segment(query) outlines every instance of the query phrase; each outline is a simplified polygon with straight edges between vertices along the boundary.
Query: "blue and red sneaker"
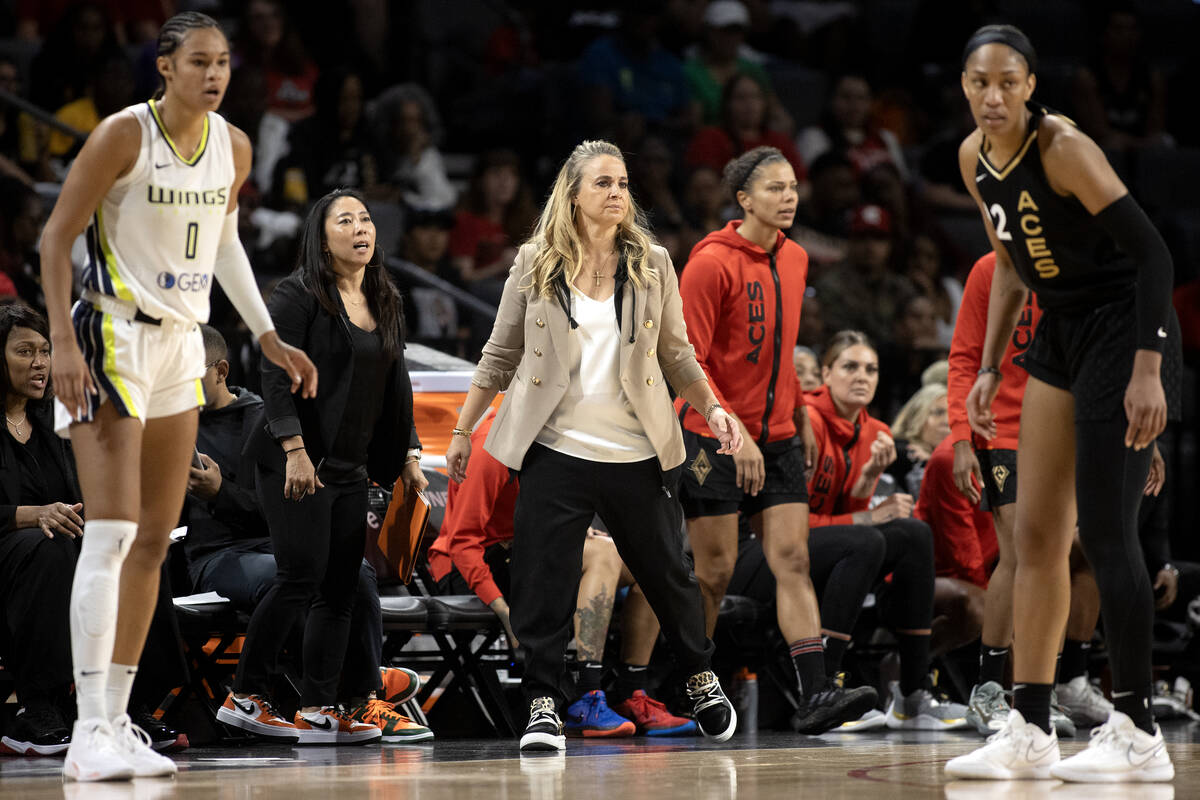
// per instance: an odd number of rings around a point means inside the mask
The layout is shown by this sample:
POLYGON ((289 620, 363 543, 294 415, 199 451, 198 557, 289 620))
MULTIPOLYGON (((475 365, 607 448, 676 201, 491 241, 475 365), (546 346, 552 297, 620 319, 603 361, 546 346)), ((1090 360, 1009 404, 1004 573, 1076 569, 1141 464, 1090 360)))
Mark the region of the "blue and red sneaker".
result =
POLYGON ((696 721, 671 714, 663 703, 650 697, 642 690, 636 690, 630 697, 617 705, 615 711, 634 722, 639 733, 649 736, 681 736, 696 735, 698 731, 696 721))
POLYGON ((637 729, 634 723, 612 711, 607 705, 605 693, 601 690, 595 690, 585 694, 568 707, 564 724, 567 735, 589 737, 632 737, 637 729))

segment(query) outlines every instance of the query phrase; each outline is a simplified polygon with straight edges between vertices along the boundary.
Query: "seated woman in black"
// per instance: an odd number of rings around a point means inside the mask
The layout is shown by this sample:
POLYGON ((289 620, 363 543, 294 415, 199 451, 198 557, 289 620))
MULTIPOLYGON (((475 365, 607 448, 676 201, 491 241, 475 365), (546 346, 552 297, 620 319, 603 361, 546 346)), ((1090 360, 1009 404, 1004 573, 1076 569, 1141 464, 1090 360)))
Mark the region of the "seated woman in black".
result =
POLYGON ((51 755, 67 750, 71 733, 59 710, 67 702, 72 676, 68 620, 69 591, 83 525, 80 495, 67 443, 53 433, 49 333, 46 319, 25 305, 14 304, 0 307, 0 389, 7 421, 0 439, 0 651, 22 708, 1 740, 0 750, 31 755, 51 755))

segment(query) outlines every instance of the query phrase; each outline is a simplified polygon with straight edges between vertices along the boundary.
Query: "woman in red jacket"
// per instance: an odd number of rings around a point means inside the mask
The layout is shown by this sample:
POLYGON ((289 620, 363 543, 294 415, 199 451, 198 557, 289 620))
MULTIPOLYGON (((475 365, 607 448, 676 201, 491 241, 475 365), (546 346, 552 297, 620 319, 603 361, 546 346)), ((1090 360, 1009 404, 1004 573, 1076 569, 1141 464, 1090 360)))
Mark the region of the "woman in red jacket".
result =
POLYGON ((819 733, 856 718, 875 704, 876 694, 868 687, 846 690, 826 677, 818 605, 810 575, 805 478, 809 432, 798 380, 791 366, 807 273, 807 254, 782 232, 791 227, 799 199, 794 168, 777 148, 757 147, 730 161, 725 167, 724 180, 745 216, 706 236, 693 250, 681 278, 680 291, 689 338, 720 404, 739 424, 745 446, 733 459, 718 458, 719 443, 705 421, 712 409, 690 408, 678 401, 687 455, 680 489, 698 578, 703 594, 709 634, 736 563, 739 512, 749 517, 763 543, 765 558, 775 578, 778 621, 797 669, 801 702, 791 724, 798 732, 819 733))
MULTIPOLYGON (((935 573, 931 530, 925 523, 911 518, 913 499, 909 494, 895 493, 871 510, 870 502, 880 475, 897 456, 888 425, 869 416, 865 408, 872 402, 878 382, 878 355, 865 335, 857 331, 841 331, 827 345, 821 362, 824 385, 808 395, 807 407, 819 451, 814 472, 808 483, 811 526, 825 535, 868 536, 871 528, 884 538, 885 554, 879 577, 891 574, 892 579, 880 593, 883 616, 896 635, 901 663, 900 681, 892 683, 886 716, 870 711, 863 721, 882 718, 888 728, 946 730, 966 726, 966 707, 957 704, 939 703, 927 686, 930 632, 933 613, 935 573)), ((823 620, 827 627, 850 631, 858 609, 848 609, 847 621, 823 620)))

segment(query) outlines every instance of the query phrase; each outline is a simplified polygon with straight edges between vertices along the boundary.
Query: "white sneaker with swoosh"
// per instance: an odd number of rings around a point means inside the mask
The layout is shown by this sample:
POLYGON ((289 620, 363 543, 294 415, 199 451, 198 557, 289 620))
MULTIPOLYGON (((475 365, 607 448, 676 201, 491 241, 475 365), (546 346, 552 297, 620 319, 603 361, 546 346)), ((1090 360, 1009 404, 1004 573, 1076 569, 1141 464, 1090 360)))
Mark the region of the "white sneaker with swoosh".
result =
POLYGON ((1027 723, 1021 714, 1014 709, 1010 713, 1003 728, 987 739, 987 744, 968 754, 952 759, 946 764, 945 771, 948 776, 961 779, 996 780, 1016 780, 1047 779, 1051 777, 1051 769, 1060 759, 1058 740, 1053 730, 1048 735, 1035 724, 1027 723))
POLYGON ((1114 710, 1104 725, 1093 730, 1088 747, 1079 753, 1062 761, 1050 770, 1053 777, 1064 781, 1096 783, 1141 782, 1164 782, 1174 780, 1174 770, 1160 730, 1156 724, 1153 736, 1139 729, 1127 715, 1114 710))

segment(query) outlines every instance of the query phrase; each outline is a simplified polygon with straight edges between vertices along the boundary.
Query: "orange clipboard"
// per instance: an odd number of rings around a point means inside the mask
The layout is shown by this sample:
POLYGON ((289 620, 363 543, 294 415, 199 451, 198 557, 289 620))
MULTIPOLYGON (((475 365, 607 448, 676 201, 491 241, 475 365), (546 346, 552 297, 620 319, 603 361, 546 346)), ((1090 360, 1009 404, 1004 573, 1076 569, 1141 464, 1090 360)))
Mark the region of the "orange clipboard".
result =
POLYGON ((378 543, 381 553, 403 583, 407 584, 411 579, 420 545, 428 524, 430 504, 423 494, 414 488, 406 493, 402 479, 398 478, 393 488, 392 498, 378 536, 378 543))

